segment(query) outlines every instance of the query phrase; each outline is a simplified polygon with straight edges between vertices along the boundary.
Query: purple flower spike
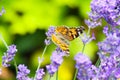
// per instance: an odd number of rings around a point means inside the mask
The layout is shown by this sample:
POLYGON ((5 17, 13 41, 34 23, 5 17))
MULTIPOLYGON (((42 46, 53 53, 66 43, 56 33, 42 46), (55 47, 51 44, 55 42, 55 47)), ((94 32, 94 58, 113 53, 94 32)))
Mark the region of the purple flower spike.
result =
MULTIPOLYGON (((78 69, 78 73, 77 76, 78 80, 89 80, 92 74, 90 74, 90 72, 91 70, 88 69, 92 67, 92 64, 89 58, 81 53, 78 54, 74 57, 74 58, 76 62, 76 68, 78 69)), ((91 73, 92 73, 93 72, 91 72, 91 73)))
POLYGON ((50 28, 49 28, 47 33, 46 31, 47 40, 46 38, 44 42, 47 46, 48 45, 51 43, 51 37, 53 33, 54 35, 55 31, 55 27, 54 26, 50 26, 50 28))
POLYGON ((49 45, 51 43, 50 39, 45 39, 45 41, 44 41, 46 45, 49 45))
POLYGON ((55 27, 54 26, 50 26, 50 28, 49 28, 47 33, 46 31, 46 35, 49 39, 52 35, 52 33, 53 35, 55 31, 55 27))
POLYGON ((19 80, 33 80, 27 76, 30 72, 29 68, 28 70, 27 68, 24 64, 20 64, 18 67, 18 71, 16 79, 17 78, 19 80))
POLYGON ((40 70, 36 71, 36 79, 34 80, 42 80, 44 75, 45 75, 44 69, 38 69, 40 70))
POLYGON ((10 65, 9 62, 11 62, 14 58, 16 51, 17 53, 16 45, 13 45, 9 46, 7 51, 2 58, 2 66, 7 67, 11 66, 10 65))
POLYGON ((63 54, 65 53, 59 53, 56 51, 55 51, 52 53, 51 60, 53 64, 60 65, 63 61, 63 54))
POLYGON ((98 26, 101 26, 101 20, 97 21, 93 21, 89 19, 87 20, 85 20, 85 22, 89 28, 94 28, 98 26))
POLYGON ((62 64, 63 60, 63 56, 65 56, 65 51, 64 53, 61 49, 60 51, 60 48, 57 48, 56 51, 53 52, 51 58, 51 64, 46 66, 48 72, 51 76, 57 71, 59 66, 62 64))
MULTIPOLYGON (((94 14, 98 15, 100 20, 100 18, 104 18, 107 22, 108 23, 113 26, 117 26, 120 25, 120 17, 119 19, 120 15, 120 1, 118 0, 92 0, 91 5, 91 9, 92 9, 91 13, 94 14)), ((95 18, 91 16, 90 16, 93 20, 95 18)), ((98 17, 97 18, 98 20, 98 17)))
POLYGON ((9 46, 9 49, 7 51, 8 54, 15 54, 17 52, 16 45, 13 45, 9 46))
POLYGON ((103 33, 106 34, 107 37, 108 33, 108 26, 105 26, 103 30, 103 33))
POLYGON ((115 72, 114 74, 117 79, 120 78, 120 68, 118 68, 115 72))
POLYGON ((104 52, 111 54, 115 54, 113 53, 117 51, 119 52, 120 36, 120 33, 117 28, 112 31, 109 31, 108 33, 108 29, 106 26, 103 31, 106 35, 106 39, 103 41, 98 43, 99 49, 104 52))
POLYGON ((79 68, 81 64, 82 67, 84 66, 82 64, 87 65, 85 64, 90 65, 92 64, 89 58, 81 53, 80 53, 78 54, 74 57, 74 58, 76 62, 76 68, 79 68))
POLYGON ((82 37, 81 35, 80 37, 81 39, 84 44, 86 44, 92 41, 92 40, 96 40, 95 39, 94 33, 93 33, 91 38, 89 34, 88 36, 85 32, 82 37))
POLYGON ((46 68, 48 72, 52 77, 53 75, 56 71, 57 71, 59 66, 58 65, 50 64, 51 65, 47 65, 46 68))

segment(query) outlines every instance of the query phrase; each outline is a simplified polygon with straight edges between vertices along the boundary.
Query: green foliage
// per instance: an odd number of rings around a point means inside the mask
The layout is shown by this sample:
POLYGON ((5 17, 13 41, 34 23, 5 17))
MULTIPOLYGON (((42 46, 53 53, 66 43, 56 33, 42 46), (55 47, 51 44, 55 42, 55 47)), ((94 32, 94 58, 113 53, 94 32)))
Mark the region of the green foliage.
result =
POLYGON ((27 32, 32 33, 34 33, 36 29, 46 29, 51 25, 69 25, 71 26, 76 25, 78 26, 80 22, 80 17, 84 18, 85 17, 88 15, 85 13, 89 11, 89 1, 91 0, 84 1, 80 0, 14 0, 8 1, 2 0, 0 4, 0 5, 5 7, 6 12, 7 13, 3 15, 3 19, 2 19, 5 23, 9 23, 9 28, 8 28, 12 34, 26 34, 27 32), (67 10, 66 8, 67 6, 67 10), (69 24, 70 23, 72 24, 69 24))

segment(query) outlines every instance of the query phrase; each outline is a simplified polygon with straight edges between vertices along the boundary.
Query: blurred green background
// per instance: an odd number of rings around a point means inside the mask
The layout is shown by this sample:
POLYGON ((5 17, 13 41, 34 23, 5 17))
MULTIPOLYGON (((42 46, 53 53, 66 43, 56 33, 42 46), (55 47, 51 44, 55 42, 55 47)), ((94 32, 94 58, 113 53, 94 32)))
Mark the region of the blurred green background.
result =
MULTIPOLYGON (((87 12, 90 12, 90 1, 92 0, 0 0, 0 12, 3 6, 7 12, 1 16, 0 17, 0 33, 4 38, 8 45, 14 44, 18 45, 17 46, 18 51, 15 57, 17 64, 25 64, 31 70, 31 74, 29 76, 33 77, 38 64, 38 56, 42 56, 41 55, 45 46, 44 41, 45 37, 46 39, 45 33, 51 24, 52 25, 57 26, 64 25, 71 26, 69 27, 85 26, 86 31, 87 31, 87 27, 84 22, 84 20, 88 18, 87 12)), ((75 54, 76 54, 82 50, 83 45, 80 39, 78 38, 72 41, 71 40, 70 51, 70 55, 69 57, 65 57, 64 60, 63 64, 59 67, 59 80, 72 80, 75 70, 75 66, 74 68, 75 63, 74 58, 75 54)), ((103 35, 101 35, 101 28, 97 28, 91 31, 94 32, 96 37, 96 41, 92 41, 91 43, 86 45, 84 53, 89 56, 93 63, 95 62, 97 58, 96 53, 98 49, 97 45, 95 44, 99 41, 102 40, 103 35)), ((3 69, 3 73, 4 74, 0 75, 0 80, 15 80, 15 74, 16 76, 14 65, 11 65, 11 67, 3 69)), ((55 50, 56 46, 57 45, 52 44, 48 47, 44 57, 45 58, 43 63, 41 67, 45 69, 45 65, 50 64, 50 57, 51 53, 55 50)), ((6 50, 6 48, 2 42, 0 40, 0 62, 2 61, 1 58, 3 54, 6 50)), ((55 80, 55 74, 51 79, 51 80, 55 80)), ((45 80, 49 76, 47 75, 49 74, 45 75, 45 80)))

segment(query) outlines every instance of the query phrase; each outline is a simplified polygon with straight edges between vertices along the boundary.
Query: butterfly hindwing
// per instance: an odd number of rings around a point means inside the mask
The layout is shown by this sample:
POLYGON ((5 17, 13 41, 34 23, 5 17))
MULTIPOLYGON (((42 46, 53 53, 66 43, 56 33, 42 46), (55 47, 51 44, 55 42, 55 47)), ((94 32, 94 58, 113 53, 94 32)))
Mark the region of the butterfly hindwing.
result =
POLYGON ((69 54, 69 47, 68 49, 69 45, 69 41, 67 40, 63 37, 57 34, 53 34, 52 36, 52 40, 59 48, 60 46, 60 49, 64 51, 68 54, 69 54))

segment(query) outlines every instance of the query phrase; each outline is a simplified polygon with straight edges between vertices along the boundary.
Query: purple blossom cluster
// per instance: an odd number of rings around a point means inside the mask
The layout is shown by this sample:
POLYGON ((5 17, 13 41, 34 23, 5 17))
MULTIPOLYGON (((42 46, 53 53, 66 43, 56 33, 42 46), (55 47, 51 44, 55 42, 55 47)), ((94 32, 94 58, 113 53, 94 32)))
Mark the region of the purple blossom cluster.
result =
POLYGON ((112 26, 116 26, 120 25, 120 17, 119 19, 120 15, 120 0, 92 0, 91 3, 91 12, 87 15, 89 15, 89 19, 87 20, 85 20, 85 22, 88 26, 90 28, 95 28, 97 26, 101 26, 102 25, 101 21, 102 23, 102 18, 109 24, 112 26))
POLYGON ((42 80, 44 75, 45 75, 44 69, 38 69, 40 70, 36 71, 36 79, 34 80, 42 80))
POLYGON ((78 73, 77 78, 80 80, 80 79, 83 80, 89 80, 90 79, 89 76, 90 74, 88 72, 88 67, 89 69, 92 64, 89 58, 84 55, 81 53, 80 53, 76 55, 74 59, 75 59, 76 63, 76 66, 74 66, 78 69, 78 73))
POLYGON ((30 72, 30 70, 26 68, 28 67, 23 64, 20 64, 18 67, 17 77, 15 77, 19 80, 42 80, 44 75, 45 74, 44 69, 40 69, 36 71, 36 74, 35 79, 28 77, 28 76, 30 72))
POLYGON ((17 77, 15 77, 19 80, 32 80, 32 79, 28 77, 28 75, 30 72, 29 68, 28 70, 27 68, 24 64, 20 64, 18 67, 17 77))
POLYGON ((10 47, 9 45, 7 52, 3 54, 5 55, 2 57, 2 66, 6 67, 10 66, 9 62, 11 62, 14 58, 16 51, 17 53, 16 45, 11 45, 10 47))
POLYGON ((106 35, 105 41, 104 39, 103 41, 98 43, 98 45, 100 52, 98 53, 101 61, 101 63, 99 67, 100 68, 99 72, 100 70, 99 74, 100 76, 98 77, 102 77, 99 79, 115 79, 120 78, 120 74, 117 73, 120 73, 120 71, 118 71, 120 68, 120 34, 119 29, 115 28, 111 31, 107 28, 109 27, 105 27, 103 31, 106 35))
POLYGON ((103 33, 104 32, 106 36, 106 39, 101 42, 98 43, 99 49, 103 52, 111 54, 115 54, 120 53, 120 33, 118 28, 117 30, 117 28, 111 31, 107 31, 109 30, 108 27, 104 27, 103 33), (104 46, 103 47, 103 45, 104 45, 104 46))
MULTIPOLYGON (((99 66, 99 73, 96 74, 100 75, 98 77, 98 79, 104 80, 108 80, 111 79, 115 80, 119 78, 120 78, 120 74, 116 74, 119 73, 120 73, 120 71, 118 71, 120 68, 119 64, 120 62, 117 58, 117 56, 116 55, 107 57, 103 55, 100 53, 99 52, 100 61, 101 59, 101 64, 99 66)), ((118 56, 118 58, 119 58, 119 57, 118 56)))
POLYGON ((94 66, 88 57, 81 53, 80 53, 76 55, 74 59, 75 59, 76 63, 76 69, 78 69, 78 71, 77 76, 78 80, 118 80, 116 79, 120 78, 120 60, 118 60, 118 57, 114 56, 107 57, 103 55, 100 53, 99 54, 99 55, 101 62, 99 66, 99 67, 94 66))
POLYGON ((51 35, 54 34, 55 30, 55 27, 54 26, 50 26, 50 28, 49 28, 47 33, 46 31, 46 36, 49 37, 53 36, 51 35))
POLYGON ((50 26, 50 27, 46 33, 47 39, 45 39, 45 44, 48 45, 51 43, 51 37, 53 33, 54 35, 55 31, 55 27, 54 26, 50 26))
POLYGON ((62 64, 63 60, 63 56, 65 56, 65 52, 64 52, 58 48, 52 53, 51 60, 51 64, 46 66, 48 73, 52 76, 58 69, 61 64, 62 64))
MULTIPOLYGON (((109 25, 104 27, 103 32, 106 36, 106 38, 102 41, 98 43, 99 51, 98 53, 100 61, 98 65, 94 66, 86 56, 80 53, 75 56, 76 64, 76 68, 78 69, 78 73, 77 76, 78 80, 116 80, 120 78, 120 29, 116 26, 119 26, 120 24, 120 0, 92 0, 91 5, 91 12, 89 14, 90 19, 85 21, 89 28, 96 28, 94 27, 102 25, 101 22, 102 17, 109 25)), ((87 38, 81 38, 83 42, 83 44, 86 40, 87 42, 87 38)))
POLYGON ((85 33, 84 32, 82 36, 80 36, 80 38, 82 41, 84 45, 90 42, 91 42, 91 41, 96 39, 94 34, 94 32, 90 38, 90 35, 88 35, 85 33))

